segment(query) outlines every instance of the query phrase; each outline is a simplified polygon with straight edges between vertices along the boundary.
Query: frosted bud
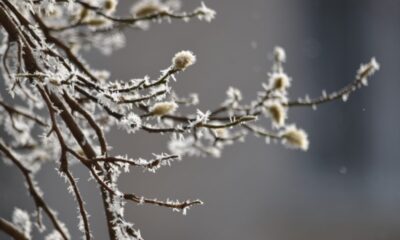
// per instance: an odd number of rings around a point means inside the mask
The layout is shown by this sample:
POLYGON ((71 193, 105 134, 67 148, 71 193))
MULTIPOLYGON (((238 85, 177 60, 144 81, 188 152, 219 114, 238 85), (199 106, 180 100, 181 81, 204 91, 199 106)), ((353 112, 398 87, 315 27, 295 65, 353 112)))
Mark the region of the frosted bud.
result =
POLYGON ((176 53, 172 60, 173 66, 174 69, 179 70, 184 70, 188 67, 192 65, 196 62, 196 56, 190 51, 181 51, 177 53, 176 53))
POLYGON ((275 61, 280 62, 285 62, 286 60, 286 55, 285 51, 282 47, 276 46, 274 49, 274 57, 275 61))
POLYGON ((178 107, 178 105, 174 102, 160 102, 155 104, 150 108, 150 112, 152 115, 161 116, 175 112, 178 107))
POLYGON ((104 3, 104 8, 108 14, 115 12, 118 2, 117 0, 106 0, 104 3))
POLYGON ((112 23, 107 19, 102 17, 97 17, 95 18, 88 18, 86 21, 85 19, 85 23, 92 27, 96 28, 99 27, 105 27, 110 24, 112 23))
POLYGON ((267 115, 271 118, 274 126, 277 127, 282 127, 285 123, 285 121, 287 117, 287 113, 286 109, 282 106, 282 104, 276 101, 270 101, 265 103, 265 110, 267 111, 267 115))
POLYGON ((280 138, 281 136, 283 142, 287 147, 296 149, 300 149, 304 151, 308 151, 309 143, 307 133, 303 130, 302 129, 298 129, 295 125, 290 125, 292 126, 289 126, 284 130, 280 132, 280 138))
POLYGON ((169 12, 169 7, 158 0, 141 0, 132 6, 131 12, 133 16, 139 17, 143 17, 155 14, 157 14, 169 12))
POLYGON ((86 20, 90 14, 90 11, 86 8, 82 7, 79 12, 74 12, 73 15, 73 19, 76 21, 81 20, 79 21, 86 20))
POLYGON ((272 89, 280 91, 285 91, 291 84, 291 80, 285 73, 281 72, 279 73, 273 73, 269 75, 269 87, 272 89))
POLYGON ((374 56, 370 61, 369 65, 370 64, 371 65, 373 72, 373 73, 378 70, 380 69, 380 65, 376 60, 374 56))

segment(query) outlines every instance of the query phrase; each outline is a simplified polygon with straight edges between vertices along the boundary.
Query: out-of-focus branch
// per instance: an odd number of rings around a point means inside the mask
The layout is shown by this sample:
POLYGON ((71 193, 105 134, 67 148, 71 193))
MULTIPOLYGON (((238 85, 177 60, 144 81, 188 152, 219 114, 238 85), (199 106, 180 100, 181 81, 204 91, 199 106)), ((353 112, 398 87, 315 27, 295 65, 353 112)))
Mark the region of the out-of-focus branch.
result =
POLYGON ((2 218, 0 218, 0 230, 1 230, 16 240, 28 240, 30 239, 26 237, 24 233, 19 230, 15 225, 10 222, 2 218))
POLYGON ((44 200, 42 196, 41 191, 38 187, 36 183, 33 179, 31 175, 30 170, 23 165, 12 152, 4 143, 0 141, 0 150, 6 157, 12 161, 14 165, 18 168, 23 175, 25 179, 27 186, 28 190, 34 201, 37 208, 39 209, 43 209, 46 214, 49 218, 53 225, 61 235, 64 240, 70 239, 68 234, 63 227, 62 223, 58 219, 57 217, 50 208, 44 200))

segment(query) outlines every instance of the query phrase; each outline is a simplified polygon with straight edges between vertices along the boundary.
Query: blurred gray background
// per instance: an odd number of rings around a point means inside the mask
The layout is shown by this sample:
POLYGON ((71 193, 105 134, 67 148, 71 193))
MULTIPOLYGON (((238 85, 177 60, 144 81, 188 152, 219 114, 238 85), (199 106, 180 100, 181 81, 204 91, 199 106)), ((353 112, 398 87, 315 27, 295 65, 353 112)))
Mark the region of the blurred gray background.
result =
MULTIPOLYGON (((111 69, 113 78, 126 79, 147 75, 157 77, 160 69, 166 68, 176 51, 190 49, 197 55, 198 63, 180 75, 174 89, 181 95, 197 91, 200 95, 200 110, 212 109, 224 99, 226 90, 230 85, 242 89, 246 101, 253 99, 262 82, 267 80, 266 72, 271 68, 268 55, 276 44, 285 47, 288 57, 286 70, 293 78, 292 97, 320 94, 322 89, 333 90, 352 81, 361 62, 366 62, 374 55, 381 64, 381 70, 370 80, 370 86, 352 95, 347 103, 335 102, 320 106, 317 111, 304 108, 290 110, 290 120, 308 131, 311 145, 308 152, 291 151, 277 144, 266 145, 263 139, 249 137, 246 141, 227 148, 220 159, 204 158, 186 158, 172 167, 160 169, 156 174, 144 173, 140 170, 134 170, 120 179, 121 190, 164 199, 168 197, 173 199, 200 198, 206 205, 191 209, 187 216, 154 206, 126 205, 126 217, 140 229, 145 239, 237 239, 306 240, 313 239, 336 240, 400 240, 400 113, 399 109, 400 71, 400 0, 341 0, 329 1, 303 0, 299 1, 279 0, 206 0, 206 4, 218 12, 217 17, 211 24, 194 20, 188 24, 180 22, 153 24, 149 31, 128 31, 128 46, 108 58, 95 53, 88 56, 93 67, 111 69)), ((72 196, 65 191, 66 186, 54 171, 56 164, 48 164, 37 177, 51 206, 59 211, 59 215, 70 227, 74 240, 80 238, 76 225, 76 208, 72 196)), ((24 188, 21 175, 13 168, 0 164, 0 216, 10 218, 13 208, 33 209, 33 205, 24 188)), ((166 137, 144 134, 128 135, 115 128, 108 136, 114 152, 150 158, 152 153, 166 151, 166 137)), ((80 186, 87 203, 96 239, 108 239, 98 189, 88 179, 87 170, 76 165, 72 170, 80 179, 80 186)), ((199 5, 200 1, 183 1, 183 8, 189 10, 199 5)), ((132 1, 121 1, 120 7, 131 5, 132 1)))

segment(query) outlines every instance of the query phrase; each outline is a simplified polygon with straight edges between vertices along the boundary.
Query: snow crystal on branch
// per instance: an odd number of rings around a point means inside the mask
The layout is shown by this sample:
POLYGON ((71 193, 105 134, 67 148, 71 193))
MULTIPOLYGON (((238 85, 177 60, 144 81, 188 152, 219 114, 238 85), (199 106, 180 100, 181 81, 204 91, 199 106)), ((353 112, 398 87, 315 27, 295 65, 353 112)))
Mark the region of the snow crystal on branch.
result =
POLYGON ((195 8, 195 12, 200 13, 198 16, 199 19, 202 20, 204 19, 205 21, 210 22, 215 18, 216 12, 216 11, 207 7, 204 2, 202 2, 200 8, 199 6, 196 10, 195 8))
POLYGON ((25 236, 26 238, 30 239, 32 228, 32 224, 30 220, 29 214, 25 211, 18 208, 15 208, 12 217, 12 221, 20 230, 25 236))
POLYGON ((130 112, 120 120, 119 125, 122 128, 129 133, 134 133, 141 128, 142 122, 141 118, 139 116, 132 112, 130 112))

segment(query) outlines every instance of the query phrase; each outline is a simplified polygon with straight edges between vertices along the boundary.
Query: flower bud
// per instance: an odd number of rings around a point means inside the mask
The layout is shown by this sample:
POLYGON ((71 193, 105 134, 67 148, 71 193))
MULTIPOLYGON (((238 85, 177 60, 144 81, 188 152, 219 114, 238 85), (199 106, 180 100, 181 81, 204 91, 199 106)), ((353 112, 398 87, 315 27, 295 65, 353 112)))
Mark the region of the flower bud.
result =
POLYGON ((114 12, 115 12, 118 2, 117 0, 106 0, 104 3, 104 8, 108 14, 110 14, 114 12))
POLYGON ((163 116, 175 112, 178 107, 178 105, 174 102, 160 102, 155 104, 150 108, 150 112, 152 115, 159 116, 163 116))
POLYGON ((281 62, 281 63, 286 61, 286 55, 285 51, 282 47, 276 46, 274 49, 274 57, 275 61, 280 62, 281 62))
POLYGON ((307 134, 304 130, 300 129, 293 125, 292 125, 290 126, 289 126, 284 130, 280 133, 280 138, 281 136, 283 142, 287 147, 296 149, 300 149, 304 151, 308 151, 309 143, 307 134))
POLYGON ((279 73, 274 73, 270 74, 269 79, 269 87, 272 89, 280 91, 284 91, 292 84, 290 83, 291 79, 284 73, 283 72, 279 73))
POLYGON ((195 63, 196 59, 195 55, 190 51, 181 51, 177 53, 176 53, 172 60, 173 66, 174 69, 179 70, 184 70, 189 66, 193 65, 195 63))
POLYGON ((282 104, 276 101, 265 102, 265 110, 267 111, 267 115, 271 118, 274 126, 277 127, 282 127, 285 123, 285 121, 287 117, 287 113, 286 109, 282 106, 282 104))
POLYGON ((140 18, 140 17, 144 17, 155 14, 165 13, 169 11, 169 7, 165 4, 158 0, 142 0, 133 5, 132 9, 131 10, 132 15, 133 15, 140 18))

